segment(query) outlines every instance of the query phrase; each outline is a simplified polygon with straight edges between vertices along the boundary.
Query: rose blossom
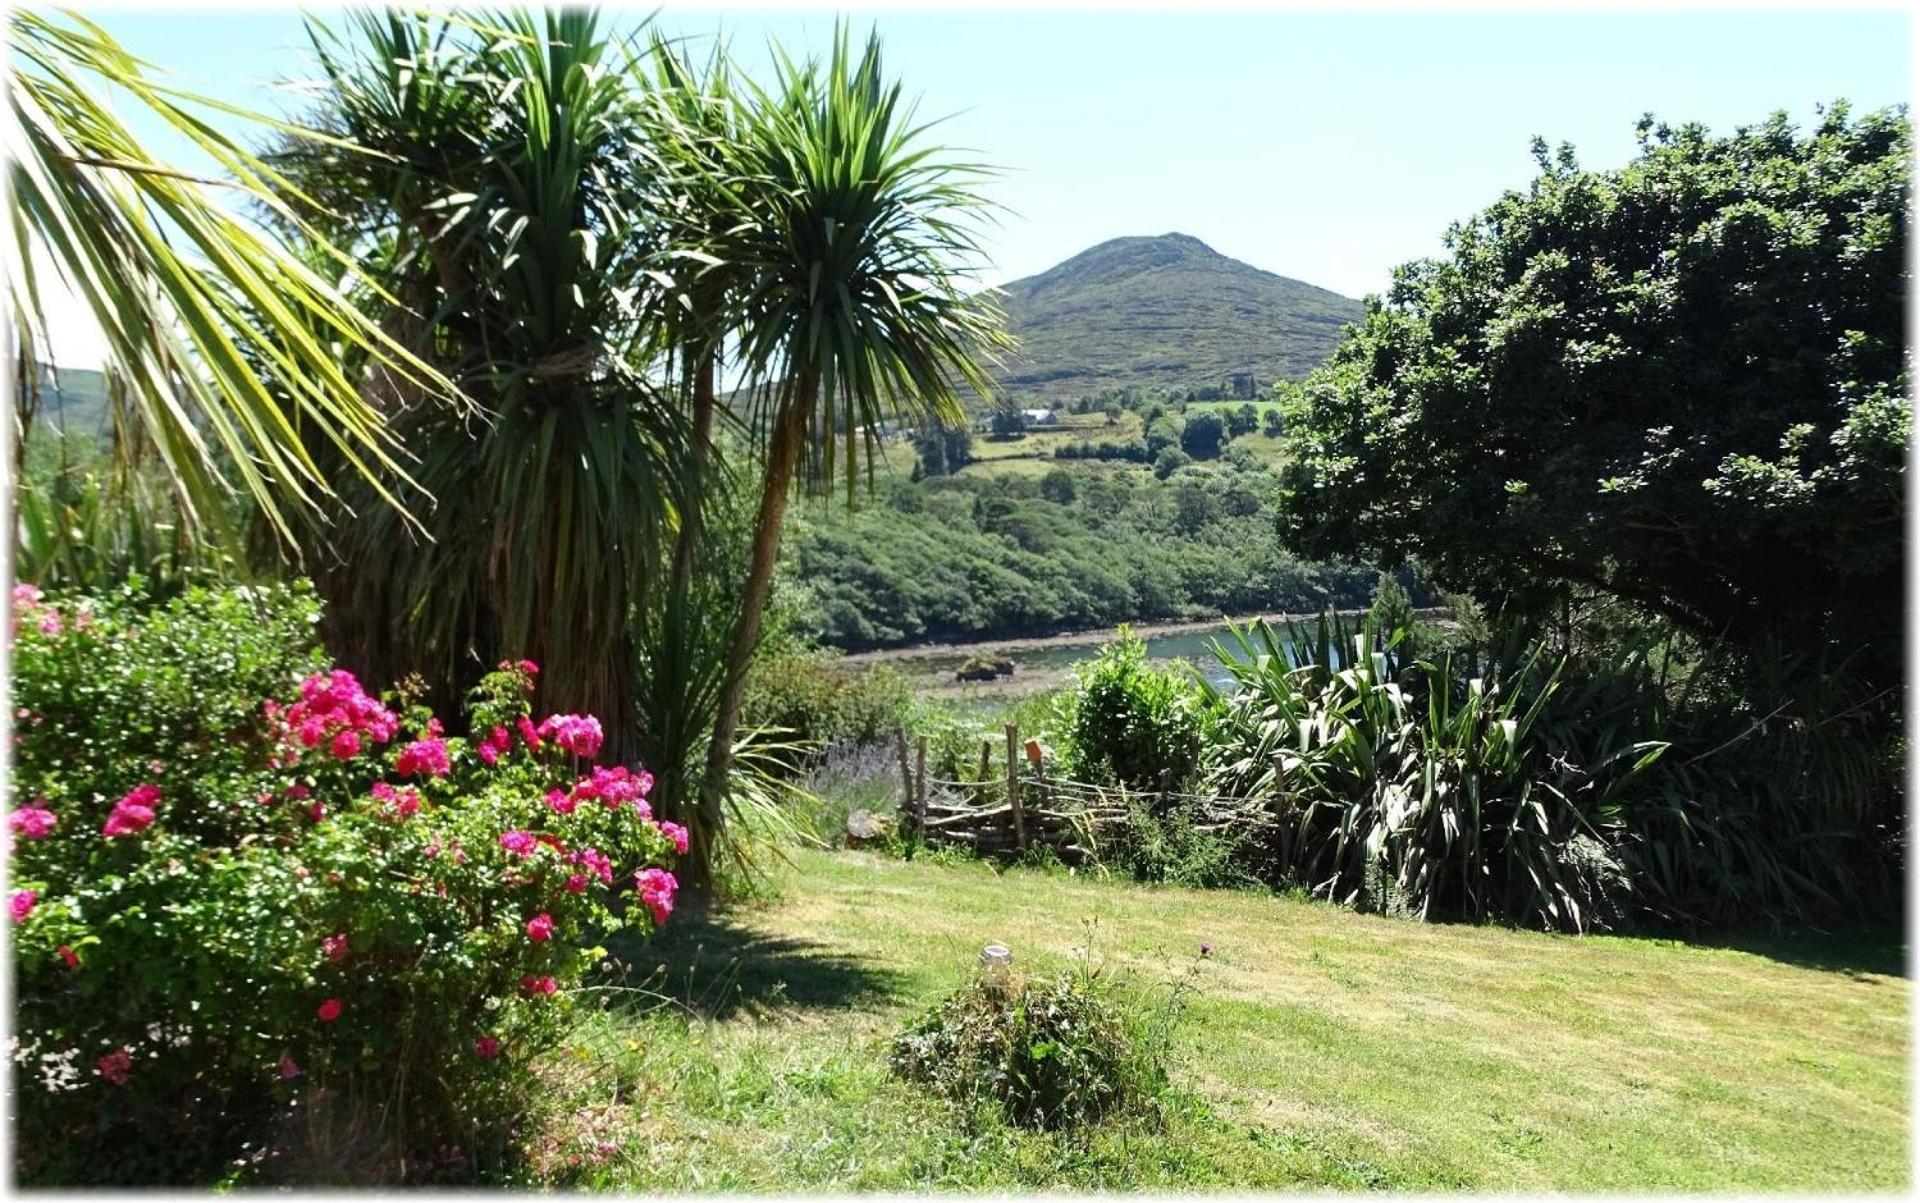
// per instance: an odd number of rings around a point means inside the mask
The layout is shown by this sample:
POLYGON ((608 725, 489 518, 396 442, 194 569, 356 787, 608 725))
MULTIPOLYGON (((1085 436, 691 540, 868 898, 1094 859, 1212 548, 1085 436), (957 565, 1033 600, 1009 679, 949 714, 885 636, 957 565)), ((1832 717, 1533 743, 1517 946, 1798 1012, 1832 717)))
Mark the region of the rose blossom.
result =
POLYGON ((102 828, 102 836, 111 838, 139 833, 151 825, 155 817, 154 807, 161 798, 159 787, 149 784, 143 784, 127 794, 116 803, 102 828))
POLYGON ((636 875, 636 888, 643 902, 651 913, 656 926, 664 925, 673 908, 673 903, 678 883, 673 874, 660 868, 649 868, 636 875))
POLYGON ((554 924, 549 913, 543 912, 526 921, 525 929, 527 936, 532 942, 541 943, 550 939, 554 933, 554 924))
POLYGON ((13 893, 10 900, 10 911, 13 922, 17 924, 25 920, 35 908, 38 896, 36 891, 31 889, 22 889, 13 893))
POLYGON ((127 1086, 132 1062, 131 1053, 123 1047, 98 1059, 96 1065, 100 1076, 110 1083, 120 1086, 127 1086))
POLYGON ((413 776, 422 771, 436 777, 445 775, 451 771, 445 742, 438 738, 429 738, 412 742, 402 749, 395 764, 396 771, 403 776, 413 776))
POLYGON ((317 1016, 321 1021, 330 1023, 336 1021, 341 1014, 344 1006, 343 1001, 336 997, 330 997, 321 1004, 317 1011, 317 1016))
POLYGON ((9 826, 13 832, 30 840, 40 840, 52 833, 58 822, 57 815, 44 807, 45 798, 37 798, 33 806, 16 810, 9 817, 9 826))
POLYGON ((494 1059, 501 1053, 501 1042, 493 1036, 485 1036, 475 1041, 474 1052, 480 1058, 486 1060, 494 1059))

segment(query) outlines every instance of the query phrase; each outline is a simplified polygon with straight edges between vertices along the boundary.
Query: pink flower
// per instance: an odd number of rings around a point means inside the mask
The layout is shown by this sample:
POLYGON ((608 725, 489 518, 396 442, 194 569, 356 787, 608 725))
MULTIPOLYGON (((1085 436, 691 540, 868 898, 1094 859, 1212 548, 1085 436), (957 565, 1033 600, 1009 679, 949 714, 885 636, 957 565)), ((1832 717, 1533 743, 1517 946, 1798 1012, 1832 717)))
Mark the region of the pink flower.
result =
POLYGON ((526 921, 525 929, 528 937, 533 943, 541 943, 551 939, 554 933, 554 924, 549 913, 543 912, 526 921))
POLYGON ((511 747, 511 736, 505 727, 495 726, 476 747, 477 752, 482 761, 490 767, 495 765, 501 756, 507 753, 511 747))
POLYGON ((115 1085, 124 1086, 128 1084, 132 1060, 129 1050, 123 1047, 107 1055, 100 1057, 96 1063, 97 1071, 104 1080, 115 1085))
POLYGON ((42 805, 46 799, 36 799, 36 805, 16 810, 9 817, 9 826, 13 832, 30 840, 40 840, 51 834, 57 825, 57 816, 42 805))
POLYGON ((585 847, 568 858, 569 862, 583 867, 605 884, 611 885, 613 878, 611 860, 593 847, 585 847))
POLYGON ((299 1077, 302 1071, 298 1064, 287 1054, 283 1054, 278 1064, 279 1076, 284 1080, 289 1080, 299 1077))
POLYGON ((578 804, 577 800, 568 794, 556 788, 549 791, 546 796, 546 803, 555 812, 563 814, 570 814, 575 810, 578 804))
POLYGON ((417 791, 407 787, 396 788, 385 782, 376 781, 369 789, 374 799, 382 803, 387 818, 404 819, 418 813, 421 804, 417 791))
POLYGON ((549 738, 577 756, 590 760, 598 754, 603 742, 603 732, 597 717, 567 714, 550 716, 541 723, 537 733, 543 738, 549 738))
POLYGON ((343 962, 349 954, 349 940, 345 934, 337 934, 323 939, 322 944, 323 953, 328 961, 335 964, 343 962))
POLYGON ((37 627, 41 634, 47 636, 57 636, 62 633, 63 627, 61 619, 57 610, 49 608, 38 618, 37 627))
POLYGON ((552 996, 557 992, 557 980, 551 976, 530 976, 520 978, 520 985, 523 991, 529 995, 552 996))
POLYGON ((588 887, 589 881, 587 875, 575 873, 569 876, 565 884, 566 891, 570 893, 584 893, 588 887))
POLYGON ((329 997, 318 1007, 317 1014, 320 1021, 330 1023, 336 1021, 341 1014, 344 1006, 343 1001, 336 997, 329 997))
POLYGON ((359 753, 367 739, 380 744, 390 741, 398 731, 398 718, 367 693, 351 673, 338 669, 309 676, 300 686, 301 697, 283 709, 270 701, 262 710, 269 724, 279 730, 282 743, 289 751, 328 744, 337 759, 350 759, 359 753))
POLYGON ((155 818, 154 807, 161 798, 159 787, 149 784, 143 784, 126 795, 116 803, 103 826, 102 833, 105 838, 112 838, 139 833, 151 825, 155 818))
POLYGON ((663 925, 672 911, 674 898, 678 883, 673 874, 661 868, 649 868, 636 875, 636 888, 643 902, 651 912, 656 926, 663 925))
POLYGON ((400 775, 409 777, 424 772, 436 777, 446 775, 450 768, 445 742, 437 737, 414 741, 402 749, 396 762, 395 769, 400 775))
POLYGON ((516 727, 525 745, 532 751, 539 751, 543 743, 537 729, 528 717, 522 716, 516 720, 516 727))
POLYGON ((523 673, 530 677, 537 676, 540 671, 539 666, 533 661, 527 659, 523 659, 517 662, 517 668, 523 673))
POLYGON ((484 1060, 490 1060, 499 1056, 502 1046, 500 1041, 492 1036, 485 1036, 475 1042, 474 1049, 475 1055, 484 1060))
POLYGON ((661 832, 673 845, 677 853, 683 855, 687 853, 689 845, 689 836, 686 827, 670 821, 661 821, 658 826, 661 832))
POLYGON ((35 586, 29 583, 20 583, 14 587, 11 594, 13 603, 16 608, 24 611, 33 609, 40 603, 44 596, 42 592, 35 586))
POLYGON ((306 784, 296 783, 287 789, 288 798, 295 800, 305 800, 310 794, 310 789, 306 784))
POLYGON ((503 833, 499 838, 500 845, 507 851, 524 859, 530 857, 538 846, 538 842, 532 834, 524 831, 516 830, 503 833))
POLYGON ((10 900, 10 911, 13 922, 17 924, 25 920, 35 908, 38 896, 36 891, 29 889, 22 889, 13 893, 10 900))
POLYGON ((68 945, 60 945, 55 952, 62 958, 70 970, 76 970, 80 967, 80 963, 76 955, 68 945))

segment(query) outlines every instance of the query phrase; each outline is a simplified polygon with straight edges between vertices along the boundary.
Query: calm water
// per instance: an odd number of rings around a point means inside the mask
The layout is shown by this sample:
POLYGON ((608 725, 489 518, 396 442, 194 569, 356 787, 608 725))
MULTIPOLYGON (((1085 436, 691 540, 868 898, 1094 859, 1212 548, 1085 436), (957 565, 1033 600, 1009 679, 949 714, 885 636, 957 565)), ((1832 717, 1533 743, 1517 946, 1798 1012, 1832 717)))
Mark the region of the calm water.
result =
MULTIPOLYGON (((1185 660, 1195 664, 1215 685, 1227 685, 1230 676, 1212 651, 1215 640, 1238 659, 1239 648, 1224 622, 1216 625, 1147 637, 1146 641, 1149 658, 1158 661, 1185 660)), ((1024 673, 1063 669, 1092 658, 1101 647, 1113 641, 1112 633, 1077 642, 1003 651, 1016 663, 1016 680, 1024 673)), ((991 644, 957 646, 922 656, 902 657, 900 667, 912 673, 952 674, 972 653, 993 649, 991 644)))

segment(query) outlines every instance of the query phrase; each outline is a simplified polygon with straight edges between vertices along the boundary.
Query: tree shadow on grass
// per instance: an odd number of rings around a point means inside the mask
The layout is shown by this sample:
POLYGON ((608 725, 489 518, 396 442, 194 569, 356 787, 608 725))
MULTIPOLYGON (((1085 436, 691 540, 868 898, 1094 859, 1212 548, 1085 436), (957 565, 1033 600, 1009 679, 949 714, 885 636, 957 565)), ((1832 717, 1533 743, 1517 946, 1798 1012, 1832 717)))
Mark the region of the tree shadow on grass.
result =
POLYGON ((1808 929, 1778 933, 1760 932, 1736 932, 1677 937, 1693 947, 1735 950, 1803 968, 1840 973, 1859 981, 1877 976, 1900 978, 1908 977, 1906 932, 1897 926, 1830 933, 1808 929))
POLYGON ((758 931, 726 912, 689 905, 678 911, 661 931, 649 939, 625 930, 605 941, 616 966, 610 977, 645 989, 706 1018, 723 1019, 740 1013, 761 1014, 797 1009, 850 1009, 890 1002, 902 993, 906 978, 900 972, 813 941, 758 931))

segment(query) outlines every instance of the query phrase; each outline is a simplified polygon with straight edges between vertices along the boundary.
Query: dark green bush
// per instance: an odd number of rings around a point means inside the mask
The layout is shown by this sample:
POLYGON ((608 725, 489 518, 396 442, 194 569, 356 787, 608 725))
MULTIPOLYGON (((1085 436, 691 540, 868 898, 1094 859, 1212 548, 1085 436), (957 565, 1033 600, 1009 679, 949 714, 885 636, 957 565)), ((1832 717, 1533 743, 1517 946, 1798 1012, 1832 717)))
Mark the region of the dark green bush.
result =
POLYGON ((1123 625, 1116 640, 1102 649, 1094 661, 1080 666, 1067 727, 1066 775, 1076 780, 1127 785, 1136 788, 1158 787, 1164 776, 1172 784, 1184 783, 1193 775, 1199 760, 1212 707, 1209 695, 1188 672, 1154 668, 1147 659, 1145 642, 1123 625))

